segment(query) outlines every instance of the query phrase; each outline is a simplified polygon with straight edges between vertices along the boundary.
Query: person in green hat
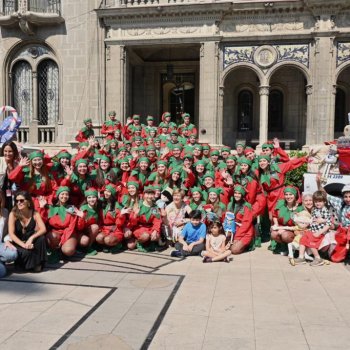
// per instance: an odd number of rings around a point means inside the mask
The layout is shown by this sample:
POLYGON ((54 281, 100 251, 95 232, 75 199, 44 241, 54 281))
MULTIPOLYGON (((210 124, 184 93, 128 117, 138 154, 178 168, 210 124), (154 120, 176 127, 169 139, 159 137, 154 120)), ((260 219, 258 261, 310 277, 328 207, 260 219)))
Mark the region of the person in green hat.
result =
POLYGON ((210 157, 211 148, 210 148, 209 144, 202 144, 202 151, 203 159, 209 159, 210 157))
POLYGON ((246 143, 238 141, 240 142, 236 142, 235 148, 237 153, 237 157, 240 157, 244 155, 245 144, 246 143))
POLYGON ((167 168, 168 164, 166 160, 158 160, 156 164, 156 171, 152 172, 149 176, 147 180, 147 185, 152 185, 152 186, 156 185, 160 185, 164 186, 168 181, 168 173, 167 168))
POLYGON ((144 138, 151 136, 154 137, 157 131, 157 129, 154 123, 154 117, 150 115, 148 115, 146 119, 146 125, 142 124, 142 132, 141 136, 144 138), (150 134, 152 130, 153 133, 153 131, 155 132, 153 135, 153 136, 150 134))
POLYGON ((75 208, 69 204, 70 188, 66 186, 60 186, 56 191, 55 197, 56 198, 52 205, 49 206, 47 222, 46 221, 47 228, 47 232, 46 236, 49 248, 50 249, 48 257, 50 263, 58 263, 60 259, 59 252, 60 251, 66 256, 73 256, 75 253, 79 238, 76 233, 77 217, 75 214, 75 208))
POLYGON ((272 142, 268 142, 263 144, 262 147, 261 155, 264 155, 272 157, 271 158, 272 163, 286 162, 290 160, 289 156, 288 155, 280 146, 279 140, 275 137, 272 142))
POLYGON ((197 210, 195 209, 201 210, 201 211, 204 216, 205 212, 203 208, 203 207, 206 203, 206 201, 204 197, 204 192, 201 188, 201 187, 196 186, 191 188, 190 187, 190 191, 191 197, 189 205, 192 210, 197 210))
POLYGON ((200 186, 203 186, 204 184, 204 177, 206 170, 206 162, 203 160, 198 160, 193 164, 194 166, 194 173, 196 180, 196 184, 200 186))
POLYGON ((224 203, 222 203, 220 199, 220 195, 223 194, 223 190, 220 188, 210 187, 207 191, 208 195, 207 200, 207 204, 208 204, 212 206, 211 212, 212 212, 216 215, 220 222, 222 222, 226 211, 226 207, 224 203))
POLYGON ((184 130, 185 129, 186 129, 188 133, 187 136, 192 135, 193 135, 196 137, 198 133, 197 129, 194 124, 193 125, 190 121, 190 114, 188 113, 182 113, 183 124, 182 124, 178 127, 178 131, 180 135, 182 135, 184 130))
POLYGON ((194 149, 197 144, 198 141, 196 136, 192 134, 188 136, 190 137, 182 139, 184 140, 184 147, 185 153, 193 153, 194 149))
POLYGON ((206 164, 206 169, 209 171, 217 171, 218 169, 219 160, 220 154, 219 150, 212 150, 210 153, 210 159, 207 165, 206 164))
POLYGON ((133 181, 137 181, 141 183, 143 185, 145 185, 146 181, 148 178, 151 172, 149 166, 150 166, 150 162, 148 158, 146 157, 142 157, 138 159, 138 161, 137 166, 131 172, 131 177, 133 181))
POLYGON ((93 127, 92 120, 91 118, 87 118, 83 120, 85 125, 82 129, 80 129, 75 138, 76 141, 81 142, 87 142, 89 139, 90 138, 95 136, 94 133, 93 127))
POLYGON ((193 147, 193 151, 194 163, 203 159, 203 149, 202 145, 197 143, 193 147))
POLYGON ((112 140, 114 137, 116 129, 117 130, 121 130, 122 128, 120 121, 116 119, 116 112, 114 111, 110 111, 108 114, 109 120, 105 121, 102 125, 101 132, 102 135, 105 135, 107 140, 112 140))
POLYGON ((100 154, 99 157, 99 161, 98 166, 96 169, 91 172, 94 176, 96 185, 98 190, 99 191, 101 196, 103 195, 104 187, 109 184, 116 184, 118 178, 119 170, 117 167, 113 167, 111 159, 108 155, 104 154, 100 154))
POLYGON ((234 189, 234 194, 229 204, 227 209, 235 214, 236 230, 231 247, 230 246, 232 254, 240 254, 247 250, 254 238, 253 216, 252 207, 245 199, 246 192, 244 188, 240 185, 236 185, 234 189))
POLYGON ((176 130, 172 130, 170 134, 170 140, 166 145, 166 146, 169 150, 173 150, 174 146, 182 146, 178 139, 179 135, 178 131, 176 130))
POLYGON ((231 148, 227 146, 223 146, 221 149, 221 158, 223 161, 227 161, 226 160, 231 153, 231 148))
POLYGON ((162 119, 161 123, 159 125, 158 129, 158 133, 160 133, 162 129, 166 127, 169 133, 170 132, 173 130, 177 130, 177 126, 176 123, 172 122, 171 119, 171 113, 169 112, 164 112, 162 115, 161 119, 162 119))
POLYGON ((122 128, 123 136, 128 140, 129 140, 134 136, 141 136, 142 128, 140 120, 140 115, 138 114, 132 114, 134 115, 130 118, 129 116, 127 119, 126 125, 122 128))
POLYGON ((55 155, 52 159, 53 162, 51 167, 50 170, 56 186, 60 186, 62 182, 65 178, 67 175, 66 169, 71 166, 71 160, 72 156, 67 150, 63 149, 55 155))

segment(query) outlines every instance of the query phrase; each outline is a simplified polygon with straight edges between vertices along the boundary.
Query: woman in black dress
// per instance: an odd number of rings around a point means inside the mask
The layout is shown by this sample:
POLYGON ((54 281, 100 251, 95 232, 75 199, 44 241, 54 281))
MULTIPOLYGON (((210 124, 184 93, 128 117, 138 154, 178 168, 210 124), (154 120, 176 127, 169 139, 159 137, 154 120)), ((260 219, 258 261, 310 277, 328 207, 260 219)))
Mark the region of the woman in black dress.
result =
POLYGON ((9 234, 13 243, 17 247, 18 257, 15 263, 26 270, 32 270, 39 273, 47 259, 46 256, 46 242, 45 238, 46 228, 44 223, 39 213, 34 210, 34 206, 30 193, 22 191, 15 194, 15 205, 10 214, 9 219, 9 234))

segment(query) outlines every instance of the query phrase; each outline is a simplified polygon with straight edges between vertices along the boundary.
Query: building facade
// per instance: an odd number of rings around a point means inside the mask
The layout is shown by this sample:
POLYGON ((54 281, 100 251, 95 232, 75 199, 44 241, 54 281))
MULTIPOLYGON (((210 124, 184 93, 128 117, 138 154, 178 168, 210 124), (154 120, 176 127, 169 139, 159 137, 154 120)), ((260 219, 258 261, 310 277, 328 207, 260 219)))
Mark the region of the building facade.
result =
POLYGON ((2 0, 0 52, 2 84, 0 88, 0 103, 15 106, 23 120, 20 136, 22 140, 34 143, 65 143, 73 139, 84 118, 91 117, 96 125, 102 123, 108 110, 116 110, 121 121, 136 112, 145 118, 149 113, 159 119, 162 113, 169 110, 177 121, 182 112, 189 112, 198 126, 200 141, 218 145, 233 145, 237 139, 257 144, 276 136, 294 148, 320 143, 341 135, 350 111, 350 0, 277 0, 273 1, 249 0, 216 1, 180 0, 30 0, 2 0))

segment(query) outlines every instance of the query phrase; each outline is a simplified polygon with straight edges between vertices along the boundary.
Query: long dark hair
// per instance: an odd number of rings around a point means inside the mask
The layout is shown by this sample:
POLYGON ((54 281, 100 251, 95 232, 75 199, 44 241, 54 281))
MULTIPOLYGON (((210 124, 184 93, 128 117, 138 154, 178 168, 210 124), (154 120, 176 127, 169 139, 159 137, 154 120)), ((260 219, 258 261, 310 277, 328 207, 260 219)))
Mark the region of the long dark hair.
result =
POLYGON ((15 143, 11 141, 6 141, 2 146, 0 152, 0 157, 3 157, 4 155, 4 151, 5 147, 9 146, 12 150, 14 155, 14 160, 19 158, 19 152, 15 143))
MULTIPOLYGON (((29 192, 25 191, 19 191, 18 193, 17 191, 14 198, 16 199, 19 196, 23 196, 25 200, 29 202, 28 209, 34 211, 34 203, 32 198, 29 192)), ((16 219, 22 220, 23 218, 23 216, 17 206, 17 203, 15 203, 15 205, 12 210, 12 212, 14 215, 16 219)))

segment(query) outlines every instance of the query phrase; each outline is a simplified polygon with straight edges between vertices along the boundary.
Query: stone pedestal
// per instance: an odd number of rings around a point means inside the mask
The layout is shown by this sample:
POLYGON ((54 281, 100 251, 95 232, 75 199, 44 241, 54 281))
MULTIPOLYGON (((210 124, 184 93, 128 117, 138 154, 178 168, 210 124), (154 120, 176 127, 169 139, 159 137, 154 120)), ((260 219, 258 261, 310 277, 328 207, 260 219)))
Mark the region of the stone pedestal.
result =
POLYGON ((268 86, 260 86, 259 92, 260 98, 260 109, 259 130, 259 144, 260 146, 268 140, 268 109, 269 95, 269 91, 270 87, 268 86))

